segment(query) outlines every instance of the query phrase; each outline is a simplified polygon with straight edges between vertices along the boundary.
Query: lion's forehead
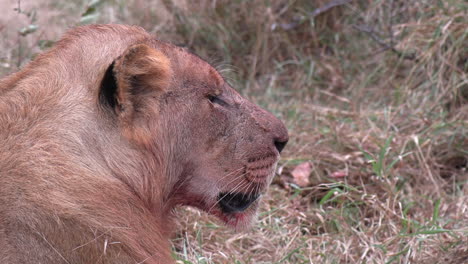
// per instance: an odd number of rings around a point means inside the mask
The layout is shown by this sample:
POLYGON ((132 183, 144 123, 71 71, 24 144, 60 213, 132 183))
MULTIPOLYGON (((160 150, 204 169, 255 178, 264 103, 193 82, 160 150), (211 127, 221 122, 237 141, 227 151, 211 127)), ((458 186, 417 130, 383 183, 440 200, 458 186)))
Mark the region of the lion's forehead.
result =
POLYGON ((166 55, 170 58, 173 69, 178 73, 174 74, 180 76, 178 77, 184 76, 186 80, 200 81, 201 82, 209 85, 215 88, 222 88, 225 82, 221 74, 211 65, 206 61, 197 55, 190 52, 183 48, 175 46, 171 44, 158 42, 159 46, 155 48, 161 48, 166 55))

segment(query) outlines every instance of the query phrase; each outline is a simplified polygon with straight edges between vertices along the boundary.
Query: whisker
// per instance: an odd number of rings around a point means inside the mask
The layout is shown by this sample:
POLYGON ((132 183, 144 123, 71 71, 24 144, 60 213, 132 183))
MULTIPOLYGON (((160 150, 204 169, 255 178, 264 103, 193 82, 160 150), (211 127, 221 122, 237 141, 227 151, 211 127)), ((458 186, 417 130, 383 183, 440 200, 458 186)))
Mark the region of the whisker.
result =
MULTIPOLYGON (((240 181, 231 191, 227 192, 226 193, 225 195, 218 199, 217 200, 211 207, 208 211, 209 214, 213 208, 214 209, 215 206, 219 204, 219 202, 223 199, 228 195, 234 193, 236 191, 246 183, 244 181, 240 181)), ((242 176, 241 174, 240 176, 242 176)))
MULTIPOLYGON (((244 168, 242 167, 239 168, 234 170, 225 175, 219 179, 217 180, 215 184, 217 185, 219 182, 223 180, 229 176, 230 176, 242 170, 244 168)), ((234 177, 228 184, 232 183, 237 177, 234 177)), ((227 185, 226 183, 223 187, 227 185)))
POLYGON ((222 184, 224 185, 220 187, 221 190, 225 188, 225 187, 229 185, 233 182, 241 177, 244 177, 242 176, 246 175, 246 173, 243 173, 239 175, 235 177, 234 177, 228 182, 224 184, 222 184))
POLYGON ((179 184, 175 190, 174 189, 173 193, 177 193, 178 190, 188 181, 190 177, 185 177, 183 181, 179 183, 179 184))
POLYGON ((243 192, 242 197, 245 198, 247 196, 248 197, 252 195, 252 191, 251 193, 250 189, 253 184, 253 182, 249 181, 248 184, 245 189, 246 189, 246 192, 243 192))
MULTIPOLYGON (((245 188, 245 184, 249 185, 251 183, 247 182, 240 182, 243 183, 236 188, 229 192, 229 194, 233 194, 239 189, 242 187, 243 188, 245 188)), ((231 197, 228 202, 233 201, 231 200, 235 197, 231 197)), ((242 197, 245 198, 245 193, 242 193, 242 197)), ((217 203, 218 204, 221 200, 220 198, 217 203)))

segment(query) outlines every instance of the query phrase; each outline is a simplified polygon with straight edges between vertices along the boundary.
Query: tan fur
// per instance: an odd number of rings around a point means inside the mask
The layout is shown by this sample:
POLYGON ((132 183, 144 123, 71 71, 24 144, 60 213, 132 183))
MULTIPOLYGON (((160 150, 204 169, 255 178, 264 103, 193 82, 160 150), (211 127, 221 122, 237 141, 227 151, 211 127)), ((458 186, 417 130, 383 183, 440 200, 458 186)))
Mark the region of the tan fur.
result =
POLYGON ((220 217, 224 222, 236 228, 248 225, 256 211, 257 200, 246 211, 229 213, 220 209, 218 201, 221 192, 239 192, 253 195, 263 193, 271 180, 279 154, 274 143, 287 142, 287 132, 282 123, 267 112, 249 102, 236 93, 209 64, 182 49, 155 39, 139 28, 120 25, 92 25, 71 30, 49 51, 39 56, 22 70, 0 81, 0 264, 32 263, 173 263, 168 239, 171 234, 172 211, 175 206, 182 205, 194 206, 220 217), (107 80, 114 80, 116 84, 115 98, 112 93, 113 82, 107 80))

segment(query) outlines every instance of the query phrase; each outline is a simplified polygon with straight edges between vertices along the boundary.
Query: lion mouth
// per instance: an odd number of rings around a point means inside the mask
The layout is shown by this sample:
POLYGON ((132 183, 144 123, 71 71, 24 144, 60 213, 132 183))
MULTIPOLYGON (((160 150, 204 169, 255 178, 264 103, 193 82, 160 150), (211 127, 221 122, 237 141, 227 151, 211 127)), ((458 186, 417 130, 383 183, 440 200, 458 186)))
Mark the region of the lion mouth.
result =
POLYGON ((223 213, 231 213, 242 212, 249 208, 259 197, 259 195, 257 194, 230 193, 229 193, 220 193, 218 197, 218 202, 223 213))

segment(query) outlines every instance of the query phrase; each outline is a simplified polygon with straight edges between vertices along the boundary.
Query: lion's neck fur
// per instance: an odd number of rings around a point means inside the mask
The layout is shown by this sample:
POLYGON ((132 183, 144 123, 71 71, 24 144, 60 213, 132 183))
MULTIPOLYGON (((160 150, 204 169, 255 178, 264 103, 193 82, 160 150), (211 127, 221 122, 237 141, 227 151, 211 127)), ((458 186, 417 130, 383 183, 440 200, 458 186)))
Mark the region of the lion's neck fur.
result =
MULTIPOLYGON (((99 82, 107 66, 129 45, 149 37, 141 30, 130 27, 116 27, 96 26, 96 30, 89 32, 83 29, 77 29, 68 34, 49 52, 41 56, 22 70, 0 82, 0 182, 1 194, 12 193, 8 197, 0 196, 0 215, 6 216, 0 222, 0 247, 5 246, 1 238, 9 227, 6 223, 21 219, 22 228, 35 231, 40 243, 36 245, 66 251, 79 246, 79 250, 89 249, 90 256, 99 255, 102 263, 107 263, 105 253, 109 257, 113 256, 112 250, 121 251, 138 262, 148 258, 144 263, 167 263, 169 258, 167 235, 160 230, 170 230, 165 221, 171 208, 165 208, 164 201, 170 188, 163 175, 170 171, 161 159, 143 163, 142 155, 153 154, 137 150, 123 140, 111 124, 99 120, 97 102, 88 99, 97 97, 99 82), (82 245, 61 245, 60 235, 81 236, 82 245), (73 61, 76 67, 68 70, 66 61, 73 61), (162 175, 150 175, 148 171, 160 171, 162 175), (96 250, 94 244, 103 242, 98 247, 106 250, 96 250), (121 34, 129 30, 133 34, 121 34), (50 87, 50 82, 55 89, 44 89, 50 87), (102 47, 94 44, 102 42, 102 47), (155 185, 168 186, 162 188, 155 185), (15 208, 14 212, 8 208, 15 208)), ((73 259, 74 251, 57 257, 57 263, 67 258, 73 259)))

